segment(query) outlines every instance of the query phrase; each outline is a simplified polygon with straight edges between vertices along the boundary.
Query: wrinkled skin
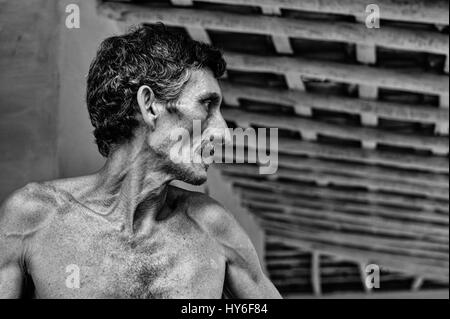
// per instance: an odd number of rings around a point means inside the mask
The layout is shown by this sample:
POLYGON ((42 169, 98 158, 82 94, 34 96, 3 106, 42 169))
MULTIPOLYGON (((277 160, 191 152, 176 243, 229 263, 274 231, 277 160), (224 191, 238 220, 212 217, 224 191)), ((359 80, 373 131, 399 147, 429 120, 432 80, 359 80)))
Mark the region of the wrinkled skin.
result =
POLYGON ((216 202, 204 194, 186 191, 169 185, 175 179, 194 184, 205 183, 208 165, 204 163, 177 163, 168 155, 175 142, 169 136, 174 127, 182 127, 192 133, 192 120, 202 120, 202 131, 214 136, 214 140, 226 140, 220 135, 225 123, 220 113, 221 92, 216 80, 208 70, 195 70, 177 103, 171 106, 156 101, 149 90, 143 89, 138 97, 142 125, 137 129, 132 140, 116 148, 100 171, 93 175, 49 182, 30 184, 11 195, 2 206, 0 214, 0 298, 32 297, 37 298, 221 298, 225 292, 233 297, 252 298, 279 298, 279 293, 263 273, 254 249, 248 237, 229 213, 216 202), (198 99, 205 93, 215 93, 218 100, 205 102, 198 99), (79 271, 79 287, 72 284, 74 265, 79 271))

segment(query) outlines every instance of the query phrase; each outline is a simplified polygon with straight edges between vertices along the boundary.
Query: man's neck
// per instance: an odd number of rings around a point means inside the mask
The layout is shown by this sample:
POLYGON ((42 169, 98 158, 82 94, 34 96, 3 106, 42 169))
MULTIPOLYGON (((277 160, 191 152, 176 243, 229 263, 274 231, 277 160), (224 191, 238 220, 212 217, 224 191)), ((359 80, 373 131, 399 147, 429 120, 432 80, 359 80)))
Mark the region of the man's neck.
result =
POLYGON ((169 184, 174 179, 163 168, 161 161, 155 153, 149 149, 145 141, 135 139, 128 143, 123 144, 110 155, 105 165, 99 173, 99 181, 98 192, 106 199, 104 203, 107 208, 107 213, 121 221, 125 231, 129 234, 134 234, 138 228, 145 228, 150 227, 152 222, 156 221, 166 202, 169 184))

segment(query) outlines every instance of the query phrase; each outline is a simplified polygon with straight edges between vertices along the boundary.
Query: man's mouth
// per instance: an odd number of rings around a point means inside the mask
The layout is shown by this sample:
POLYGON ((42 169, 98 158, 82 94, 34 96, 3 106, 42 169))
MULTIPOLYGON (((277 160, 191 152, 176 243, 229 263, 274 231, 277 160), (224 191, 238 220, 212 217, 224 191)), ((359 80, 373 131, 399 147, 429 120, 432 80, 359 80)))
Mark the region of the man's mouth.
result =
POLYGON ((208 168, 212 163, 214 158, 215 150, 215 146, 213 143, 209 143, 209 141, 204 142, 206 143, 202 143, 201 152, 200 151, 201 162, 205 169, 209 169, 208 168))
POLYGON ((206 140, 207 141, 202 142, 201 149, 201 155, 206 154, 204 155, 208 154, 212 156, 214 155, 215 151, 215 145, 206 140))

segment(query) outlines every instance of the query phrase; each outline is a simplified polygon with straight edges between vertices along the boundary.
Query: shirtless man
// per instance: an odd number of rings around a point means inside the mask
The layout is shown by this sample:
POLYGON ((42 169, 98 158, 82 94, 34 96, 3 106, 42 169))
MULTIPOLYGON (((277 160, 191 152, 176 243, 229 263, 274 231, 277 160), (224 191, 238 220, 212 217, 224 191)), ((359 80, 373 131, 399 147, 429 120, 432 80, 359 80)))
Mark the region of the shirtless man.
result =
MULTIPOLYGON (((193 120, 200 120, 204 134, 226 143, 226 137, 223 133, 226 125, 220 113, 221 91, 216 79, 224 73, 225 63, 220 52, 212 47, 168 32, 163 25, 141 27, 125 35, 106 39, 102 44, 90 68, 87 86, 87 103, 99 152, 107 158, 105 166, 95 175, 41 183, 32 183, 17 191, 6 200, 0 211, 0 298, 30 297, 35 298, 220 298, 225 295, 237 298, 279 298, 279 293, 262 271, 255 251, 248 237, 231 215, 216 202, 204 194, 184 190, 168 185, 172 180, 179 180, 198 185, 206 181, 207 163, 176 162, 169 153, 175 142, 169 134, 173 128, 184 128, 192 132, 193 120), (68 269, 79 270, 79 285, 67 285, 68 269)), ((201 143, 203 149, 211 146, 209 139, 201 143)))

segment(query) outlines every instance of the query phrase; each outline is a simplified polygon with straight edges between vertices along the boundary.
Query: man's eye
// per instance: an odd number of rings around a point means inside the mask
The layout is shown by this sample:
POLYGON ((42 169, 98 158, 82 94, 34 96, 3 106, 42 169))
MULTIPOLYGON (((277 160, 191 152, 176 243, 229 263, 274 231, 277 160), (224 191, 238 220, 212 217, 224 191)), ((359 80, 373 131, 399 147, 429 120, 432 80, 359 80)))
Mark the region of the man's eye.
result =
POLYGON ((203 103, 206 108, 209 109, 212 105, 212 101, 206 101, 203 103))
POLYGON ((201 101, 201 104, 208 110, 213 107, 218 106, 220 104, 220 100, 214 99, 203 99, 205 100, 201 101))

